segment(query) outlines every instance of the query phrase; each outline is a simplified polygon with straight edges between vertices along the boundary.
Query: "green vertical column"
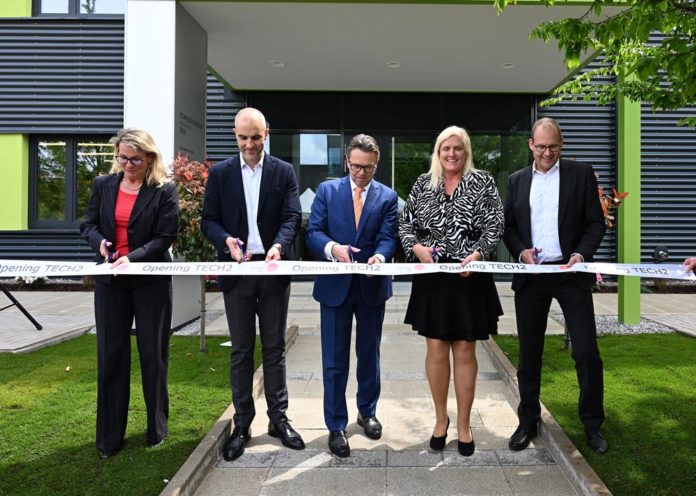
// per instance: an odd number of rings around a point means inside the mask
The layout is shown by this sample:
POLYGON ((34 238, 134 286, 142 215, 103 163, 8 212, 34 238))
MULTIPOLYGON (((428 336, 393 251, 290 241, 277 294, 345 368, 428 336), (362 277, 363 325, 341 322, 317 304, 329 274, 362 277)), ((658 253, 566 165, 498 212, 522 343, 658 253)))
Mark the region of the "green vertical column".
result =
MULTIPOLYGON (((0 134, 0 176, 3 186, 3 206, 0 210, 0 230, 23 230, 28 228, 28 156, 28 136, 20 134, 0 134)), ((32 0, 0 0, 0 18, 13 18, 32 17, 32 0)))
POLYGON ((3 205, 0 209, 0 230, 23 230, 28 228, 28 195, 29 181, 28 176, 29 148, 27 135, 17 134, 0 134, 0 176, 3 186, 3 205))
MULTIPOLYGON (((618 243, 617 255, 619 263, 640 263, 641 235, 641 103, 630 100, 623 96, 619 96, 617 102, 618 166, 618 191, 629 193, 618 211, 617 239, 618 243)), ((636 277, 620 276, 618 290, 618 321, 627 324, 636 324, 640 322, 640 279, 636 277)))

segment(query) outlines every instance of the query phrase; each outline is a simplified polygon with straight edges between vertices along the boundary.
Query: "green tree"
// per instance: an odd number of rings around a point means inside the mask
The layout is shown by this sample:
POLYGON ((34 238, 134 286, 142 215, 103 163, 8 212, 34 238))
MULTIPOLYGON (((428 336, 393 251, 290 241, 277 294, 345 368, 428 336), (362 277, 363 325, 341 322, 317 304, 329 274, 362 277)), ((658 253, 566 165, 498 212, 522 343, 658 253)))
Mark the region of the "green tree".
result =
MULTIPOLYGON (((579 74, 556 89, 552 98, 543 103, 552 104, 564 99, 576 100, 582 98, 589 100, 596 98, 601 105, 614 102, 619 93, 635 101, 644 101, 657 110, 676 109, 696 104, 696 3, 692 0, 594 0, 582 17, 543 22, 531 32, 530 36, 547 42, 552 39, 556 40, 569 70, 578 68, 584 56, 594 53, 604 56, 606 64, 579 74), (597 82, 594 76, 625 75, 615 82, 597 82), (609 16, 602 12, 608 7, 622 7, 621 11, 609 16)), ((500 11, 518 0, 494 0, 495 7, 500 11)), ((696 117, 680 120, 680 124, 696 127, 696 117)), ((555 0, 542 0, 547 7, 560 3, 555 0)))

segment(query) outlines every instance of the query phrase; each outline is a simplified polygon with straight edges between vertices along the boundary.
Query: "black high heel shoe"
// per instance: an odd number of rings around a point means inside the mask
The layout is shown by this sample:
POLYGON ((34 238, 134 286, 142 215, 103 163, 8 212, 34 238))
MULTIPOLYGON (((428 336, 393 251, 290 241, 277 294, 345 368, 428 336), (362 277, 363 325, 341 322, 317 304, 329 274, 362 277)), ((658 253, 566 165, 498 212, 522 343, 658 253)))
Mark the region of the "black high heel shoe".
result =
POLYGON ((473 432, 470 427, 471 438, 471 442, 463 442, 458 440, 458 450, 461 455, 467 457, 473 455, 475 448, 475 444, 473 436, 473 432))
POLYGON ((442 451, 446 445, 447 431, 450 424, 450 420, 448 416, 447 421, 447 425, 444 436, 439 436, 437 437, 433 435, 430 440, 430 449, 436 451, 442 451))

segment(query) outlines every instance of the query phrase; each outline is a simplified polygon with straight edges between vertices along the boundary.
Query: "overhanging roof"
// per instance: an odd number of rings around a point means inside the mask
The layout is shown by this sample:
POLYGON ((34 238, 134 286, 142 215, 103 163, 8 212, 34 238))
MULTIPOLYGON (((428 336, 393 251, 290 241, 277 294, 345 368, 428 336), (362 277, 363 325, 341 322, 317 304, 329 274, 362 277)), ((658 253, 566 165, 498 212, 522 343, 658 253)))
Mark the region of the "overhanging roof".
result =
POLYGON ((483 92, 548 92, 567 76, 557 45, 529 39, 529 32, 542 21, 582 15, 587 11, 587 5, 566 5, 549 8, 535 4, 523 4, 509 7, 499 16, 492 4, 370 3, 330 3, 244 2, 181 0, 181 4, 208 33, 208 65, 237 90, 388 91, 483 92))

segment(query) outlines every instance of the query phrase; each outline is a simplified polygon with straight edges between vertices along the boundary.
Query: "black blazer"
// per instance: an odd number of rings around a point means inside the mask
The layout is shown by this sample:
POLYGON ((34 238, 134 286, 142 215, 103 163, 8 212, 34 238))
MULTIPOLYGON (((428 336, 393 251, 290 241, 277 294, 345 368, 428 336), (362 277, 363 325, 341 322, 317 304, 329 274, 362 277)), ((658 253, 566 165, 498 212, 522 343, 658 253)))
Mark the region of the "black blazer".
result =
MULTIPOLYGON (((178 200, 176 186, 172 181, 158 188, 144 183, 139 192, 131 214, 127 230, 129 249, 128 259, 132 262, 171 262, 170 247, 176 238, 178 231, 178 200)), ((93 182, 91 195, 88 203, 84 221, 80 227, 81 236, 85 239, 96 253, 96 261, 104 262, 99 250, 102 240, 115 241, 115 207, 119 185, 123 177, 123 172, 96 177, 93 182)), ((149 276, 118 276, 128 278, 128 285, 140 285, 170 278, 170 276, 147 275, 149 276)), ((96 281, 110 285, 113 276, 95 276, 96 281)))
MULTIPOLYGON (((292 165, 265 153, 263 163, 257 217, 257 224, 265 251, 278 242, 282 247, 282 259, 295 260, 294 240, 300 226, 302 214, 297 181, 292 165)), ((246 245, 249 233, 240 158, 236 155, 211 167, 206 186, 201 226, 203 233, 215 247, 220 261, 228 261, 232 260, 225 243, 226 237, 239 237, 246 245)), ((230 291, 238 279, 233 276, 219 276, 219 283, 222 291, 230 291)))
MULTIPOLYGON (((568 260, 573 253, 580 253, 586 262, 591 261, 602 240, 606 227, 599 198, 597 181, 591 166, 580 162, 561 159, 559 166, 560 179, 559 191, 558 233, 564 262, 568 260)), ((529 198, 532 176, 532 167, 530 166, 516 172, 509 177, 507 183, 507 194, 504 208, 505 222, 504 242, 514 259, 518 261, 521 251, 532 247, 529 198)), ((574 273, 580 286, 589 288, 595 281, 595 275, 584 273, 574 273)), ((512 289, 517 290, 522 287, 528 276, 524 274, 515 274, 513 278, 512 289)))

